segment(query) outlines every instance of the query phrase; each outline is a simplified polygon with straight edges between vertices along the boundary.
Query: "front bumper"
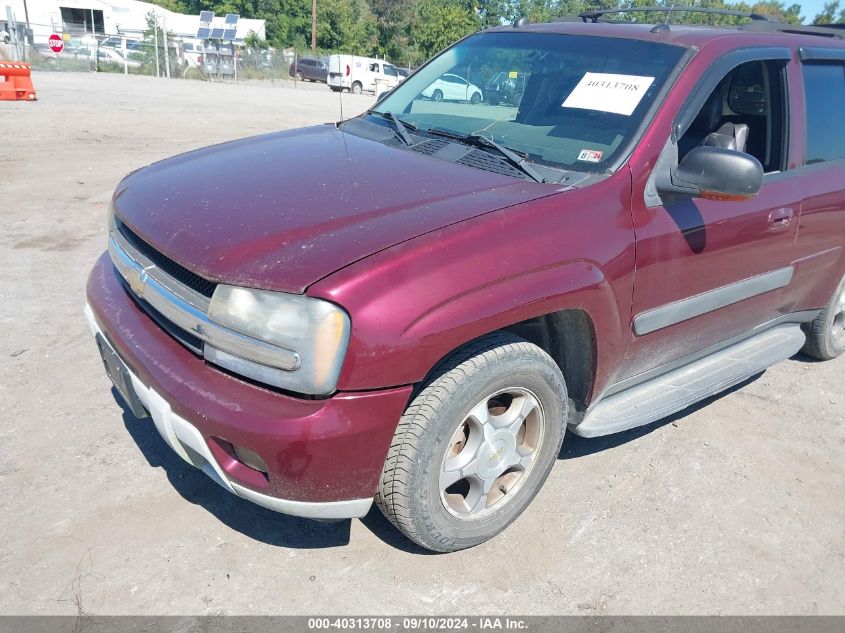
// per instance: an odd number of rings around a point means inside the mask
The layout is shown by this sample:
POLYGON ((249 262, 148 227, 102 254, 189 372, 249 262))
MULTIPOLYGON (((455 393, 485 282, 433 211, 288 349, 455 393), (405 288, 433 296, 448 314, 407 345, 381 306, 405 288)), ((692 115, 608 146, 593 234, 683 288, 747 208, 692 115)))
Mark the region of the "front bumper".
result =
POLYGON ((364 516, 370 508, 393 433, 410 395, 410 387, 362 393, 341 393, 323 400, 298 399, 249 383, 210 366, 163 331, 139 308, 120 283, 107 254, 96 263, 88 282, 88 303, 84 311, 93 334, 100 335, 126 366, 132 387, 164 440, 182 459, 203 471, 226 490, 269 509, 293 515, 322 519, 338 519, 364 516), (226 448, 235 445, 257 453, 268 468, 264 474, 245 466, 226 448))

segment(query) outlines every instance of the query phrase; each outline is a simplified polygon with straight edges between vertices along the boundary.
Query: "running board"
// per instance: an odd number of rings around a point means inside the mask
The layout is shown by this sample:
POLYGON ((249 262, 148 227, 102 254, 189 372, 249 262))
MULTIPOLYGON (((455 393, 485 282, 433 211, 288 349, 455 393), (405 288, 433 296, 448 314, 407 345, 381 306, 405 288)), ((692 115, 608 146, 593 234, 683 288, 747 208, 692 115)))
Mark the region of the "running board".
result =
POLYGON ((620 432, 657 421, 727 389, 796 354, 804 345, 806 338, 799 324, 789 324, 776 327, 697 361, 602 400, 589 410, 581 422, 569 429, 579 436, 594 437, 620 432))

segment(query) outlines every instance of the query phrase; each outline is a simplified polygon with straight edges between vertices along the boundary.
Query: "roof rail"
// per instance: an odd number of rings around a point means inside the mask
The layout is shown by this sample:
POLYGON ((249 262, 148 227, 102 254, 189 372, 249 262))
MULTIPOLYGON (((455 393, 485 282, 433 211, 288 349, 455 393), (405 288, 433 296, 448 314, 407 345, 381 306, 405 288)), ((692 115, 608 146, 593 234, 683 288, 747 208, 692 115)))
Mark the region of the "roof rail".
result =
POLYGON ((620 9, 593 9, 581 12, 578 15, 584 23, 590 21, 594 23, 598 22, 599 18, 607 14, 626 13, 632 13, 636 12, 645 13, 666 13, 668 18, 668 13, 703 13, 724 15, 747 18, 755 21, 772 22, 780 22, 773 16, 759 13, 747 12, 726 9, 703 7, 632 7, 620 9))
POLYGON ((739 26, 739 30, 759 32, 776 32, 799 35, 809 35, 818 36, 836 39, 845 39, 845 25, 799 25, 784 23, 775 23, 754 22, 739 26))

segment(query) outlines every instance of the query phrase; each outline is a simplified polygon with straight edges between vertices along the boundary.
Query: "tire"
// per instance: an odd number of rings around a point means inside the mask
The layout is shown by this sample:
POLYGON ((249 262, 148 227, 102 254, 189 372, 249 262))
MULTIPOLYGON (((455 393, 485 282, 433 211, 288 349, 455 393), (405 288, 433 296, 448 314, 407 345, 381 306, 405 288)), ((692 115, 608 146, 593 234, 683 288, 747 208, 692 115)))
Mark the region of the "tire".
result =
POLYGON ((413 398, 400 421, 387 456, 376 499, 377 506, 402 533, 418 545, 437 552, 451 552, 475 546, 497 536, 523 512, 543 485, 559 454, 565 432, 568 409, 567 389, 559 367, 541 348, 506 332, 485 336, 443 360, 413 398))
POLYGON ((482 98, 480 93, 476 92, 475 92, 471 95, 470 102, 471 104, 475 105, 481 102, 482 98))
POLYGON ((295 76, 297 81, 302 81, 304 80, 304 76, 302 72, 300 71, 296 71, 295 76))
POLYGON ((361 83, 356 81, 351 85, 350 92, 354 94, 358 95, 362 94, 363 90, 362 84, 361 83))
POLYGON ((443 99, 443 94, 441 90, 437 89, 433 91, 432 96, 432 100, 438 102, 442 101, 443 99))
POLYGON ((802 352, 810 356, 823 361, 835 359, 845 353, 845 280, 844 278, 834 293, 830 302, 821 312, 816 319, 805 327, 807 341, 802 352))

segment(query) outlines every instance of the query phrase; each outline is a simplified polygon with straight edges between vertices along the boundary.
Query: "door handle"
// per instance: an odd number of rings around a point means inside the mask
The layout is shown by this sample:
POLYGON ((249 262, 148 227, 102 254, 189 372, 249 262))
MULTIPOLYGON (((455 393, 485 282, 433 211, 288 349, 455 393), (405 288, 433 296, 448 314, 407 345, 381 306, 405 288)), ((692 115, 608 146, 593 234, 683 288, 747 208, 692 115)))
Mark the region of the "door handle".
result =
POLYGON ((780 208, 770 212, 768 220, 768 225, 770 229, 780 229, 788 227, 792 222, 794 215, 794 210, 791 208, 780 208))

